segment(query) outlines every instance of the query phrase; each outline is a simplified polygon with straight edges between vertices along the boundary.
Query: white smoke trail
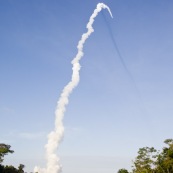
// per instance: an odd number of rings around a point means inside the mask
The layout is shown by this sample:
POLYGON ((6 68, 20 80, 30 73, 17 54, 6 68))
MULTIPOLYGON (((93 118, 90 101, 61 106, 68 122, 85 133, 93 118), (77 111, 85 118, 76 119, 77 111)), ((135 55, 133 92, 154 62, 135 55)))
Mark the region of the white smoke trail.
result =
POLYGON ((83 34, 77 46, 78 52, 76 56, 72 61, 72 66, 73 64, 72 71, 72 76, 71 80, 64 88, 59 99, 55 113, 55 128, 48 136, 48 142, 46 146, 45 147, 46 149, 47 167, 46 169, 37 167, 34 168, 34 172, 43 173, 60 173, 61 171, 61 164, 60 164, 58 156, 56 154, 57 149, 63 137, 64 133, 63 119, 66 108, 66 106, 68 103, 69 95, 78 84, 79 83, 80 75, 79 77, 80 66, 79 62, 83 55, 84 55, 83 51, 83 47, 85 42, 94 30, 92 26, 95 18, 102 9, 107 9, 109 12, 112 18, 113 18, 112 14, 108 6, 102 3, 98 3, 96 8, 90 18, 88 23, 86 27, 88 30, 87 32, 83 34))

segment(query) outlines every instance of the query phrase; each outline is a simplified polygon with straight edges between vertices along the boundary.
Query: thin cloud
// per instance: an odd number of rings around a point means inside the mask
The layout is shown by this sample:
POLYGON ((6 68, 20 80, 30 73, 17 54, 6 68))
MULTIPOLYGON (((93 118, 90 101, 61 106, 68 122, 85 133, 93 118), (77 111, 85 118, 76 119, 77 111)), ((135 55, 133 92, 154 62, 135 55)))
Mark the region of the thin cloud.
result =
POLYGON ((37 140, 43 138, 47 137, 46 136, 46 133, 40 132, 35 133, 25 132, 21 132, 23 133, 19 133, 18 136, 21 138, 31 140, 37 140))
POLYGON ((11 131, 6 134, 1 136, 4 140, 2 141, 10 141, 6 139, 10 138, 12 140, 19 138, 20 139, 35 140, 39 140, 45 138, 46 138, 46 133, 44 132, 35 132, 37 133, 31 132, 23 132, 11 131))
POLYGON ((9 107, 5 107, 7 106, 3 107, 0 107, 0 112, 3 113, 9 113, 7 114, 11 113, 10 114, 15 112, 15 110, 9 107))

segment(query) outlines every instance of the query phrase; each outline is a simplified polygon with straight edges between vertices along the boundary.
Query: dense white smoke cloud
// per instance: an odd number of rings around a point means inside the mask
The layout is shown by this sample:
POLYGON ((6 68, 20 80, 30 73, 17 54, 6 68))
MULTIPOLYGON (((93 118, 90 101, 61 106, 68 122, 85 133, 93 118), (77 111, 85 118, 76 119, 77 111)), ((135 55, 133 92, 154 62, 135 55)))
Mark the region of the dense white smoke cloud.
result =
POLYGON ((72 66, 73 64, 72 71, 72 76, 71 80, 64 88, 59 99, 55 113, 55 128, 48 136, 48 142, 45 147, 46 149, 47 168, 42 168, 36 167, 34 168, 34 172, 43 173, 60 173, 62 168, 60 162, 59 158, 56 153, 58 147, 62 139, 64 134, 64 130, 63 119, 66 108, 66 106, 68 103, 69 95, 78 84, 79 83, 80 75, 79 77, 80 66, 79 62, 83 55, 84 55, 83 50, 84 43, 94 30, 92 26, 95 18, 102 9, 107 9, 112 17, 113 17, 111 12, 108 6, 102 3, 98 3, 96 8, 90 18, 88 23, 86 27, 88 30, 87 32, 83 34, 77 46, 78 52, 74 59, 72 61, 72 66))

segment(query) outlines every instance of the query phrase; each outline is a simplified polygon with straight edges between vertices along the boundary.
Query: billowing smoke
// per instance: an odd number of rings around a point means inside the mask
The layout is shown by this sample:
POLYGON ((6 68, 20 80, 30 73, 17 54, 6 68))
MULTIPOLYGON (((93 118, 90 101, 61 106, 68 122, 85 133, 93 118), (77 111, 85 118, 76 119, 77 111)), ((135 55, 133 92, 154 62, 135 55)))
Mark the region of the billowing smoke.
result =
POLYGON ((71 80, 64 88, 59 99, 55 113, 55 127, 54 131, 50 132, 48 136, 48 142, 45 147, 46 149, 47 168, 42 168, 36 167, 34 168, 34 172, 43 173, 60 173, 62 167, 60 163, 60 160, 56 153, 58 147, 62 139, 64 134, 64 130, 63 119, 66 108, 66 106, 68 103, 69 95, 78 84, 79 83, 80 75, 79 77, 80 66, 79 62, 83 55, 84 55, 83 50, 84 43, 85 43, 88 38, 94 30, 92 26, 95 18, 102 9, 107 9, 112 17, 113 17, 111 12, 108 6, 102 3, 98 3, 96 8, 90 18, 88 23, 86 27, 87 27, 88 31, 82 35, 77 47, 78 51, 77 55, 75 57, 72 61, 72 66, 73 64, 72 71, 72 76, 71 80))

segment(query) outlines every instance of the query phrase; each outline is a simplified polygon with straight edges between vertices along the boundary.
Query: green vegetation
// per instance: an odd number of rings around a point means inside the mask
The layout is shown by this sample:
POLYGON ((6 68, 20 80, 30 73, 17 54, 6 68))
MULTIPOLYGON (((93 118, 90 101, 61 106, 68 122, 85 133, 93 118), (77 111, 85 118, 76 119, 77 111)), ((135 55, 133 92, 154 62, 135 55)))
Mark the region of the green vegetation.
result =
POLYGON ((125 169, 121 169, 117 172, 120 173, 130 173, 125 169))
POLYGON ((133 171, 129 172, 125 169, 121 169, 116 173, 173 173, 173 139, 168 139, 163 142, 168 146, 162 149, 162 151, 157 151, 155 148, 151 147, 144 147, 139 149, 138 154, 133 163, 132 170, 133 171))
POLYGON ((24 170, 23 170, 25 166, 22 164, 21 163, 18 167, 18 169, 11 165, 10 166, 8 165, 4 166, 3 164, 2 166, 3 159, 4 161, 4 156, 10 153, 13 153, 14 151, 9 149, 12 147, 10 145, 2 144, 1 142, 0 147, 0 173, 24 173, 24 170))
MULTIPOLYGON (((157 151, 155 148, 151 147, 147 147, 139 148, 138 154, 133 163, 132 170, 131 172, 125 169, 121 169, 116 173, 173 173, 173 139, 166 139, 164 142, 167 146, 162 149, 162 151, 157 151)), ((13 166, 6 165, 2 165, 3 159, 4 161, 4 156, 10 153, 13 153, 14 151, 10 149, 11 147, 10 145, 2 144, 0 144, 0 173, 24 173, 24 167, 26 167, 22 164, 19 165, 17 169, 13 166)))
POLYGON ((10 147, 10 145, 2 144, 1 142, 0 147, 0 165, 3 161, 3 158, 6 154, 11 153, 15 152, 12 150, 10 150, 11 145, 10 147))

